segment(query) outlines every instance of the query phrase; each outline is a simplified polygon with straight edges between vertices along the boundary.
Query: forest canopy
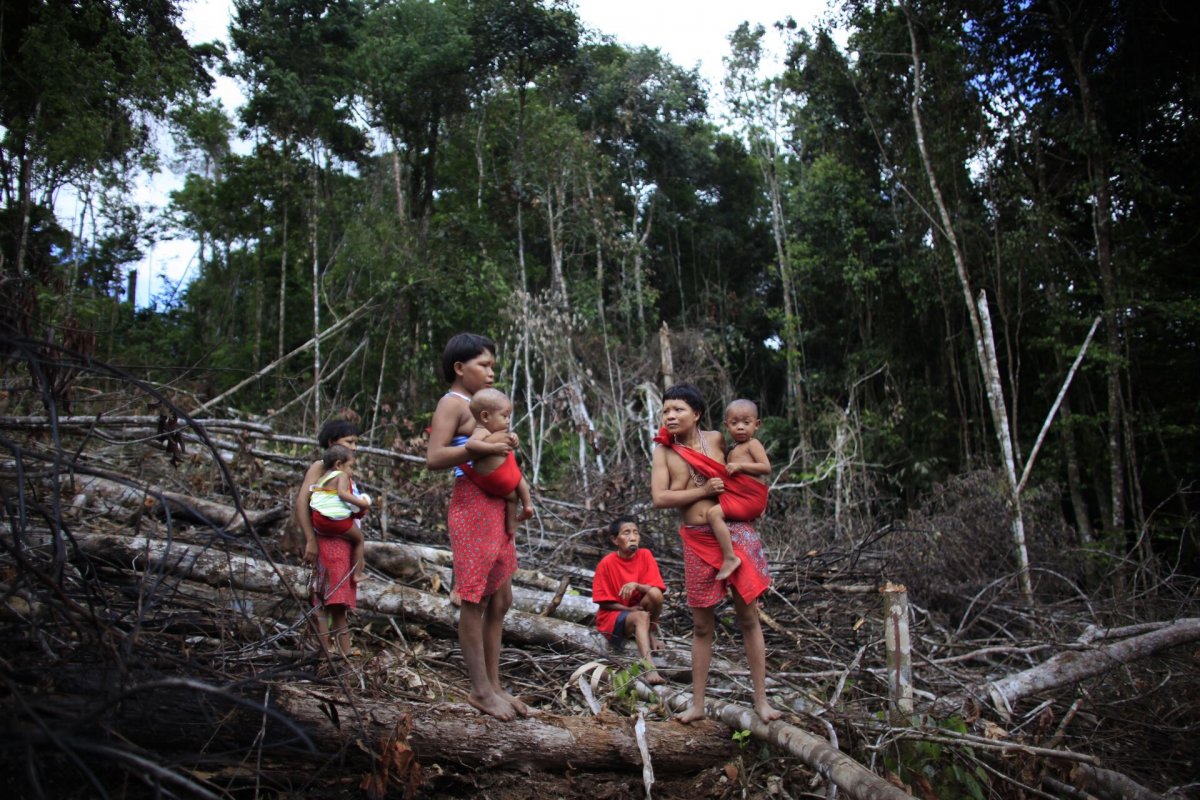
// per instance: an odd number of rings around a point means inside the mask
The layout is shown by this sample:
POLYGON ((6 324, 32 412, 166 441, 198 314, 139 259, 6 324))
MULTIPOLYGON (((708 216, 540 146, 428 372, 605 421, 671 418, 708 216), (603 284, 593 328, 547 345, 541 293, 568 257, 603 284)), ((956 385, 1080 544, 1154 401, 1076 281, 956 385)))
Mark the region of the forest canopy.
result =
MULTIPOLYGON (((4 336, 43 339, 161 385, 186 409, 216 398, 245 414, 287 414, 302 431, 339 407, 361 413, 371 442, 389 446, 421 435, 441 386, 436 354, 452 332, 479 329, 500 342, 500 383, 514 397, 531 481, 575 492, 622 465, 643 464, 666 353, 675 378, 699 384, 716 410, 738 395, 755 399, 766 422, 762 435, 796 500, 834 514, 852 483, 869 516, 917 504, 933 485, 979 469, 1028 464, 1048 413, 1054 417, 1026 484, 1049 490, 1084 544, 1197 569, 1194 480, 1200 472, 1197 263, 1200 222, 1200 57, 1193 41, 1200 12, 1194 3, 1028 1, 844 2, 812 30, 788 21, 731 30, 722 111, 699 76, 652 49, 627 47, 582 24, 569 4, 555 0, 235 0, 228 46, 187 44, 177 2, 0 1, 0 267, 4 336), (126 271, 165 236, 195 240, 198 264, 188 285, 135 310, 124 287, 126 271), (150 215, 133 200, 132 183, 164 165, 161 133, 184 179, 163 216, 150 215), (208 94, 218 74, 236 78, 247 100, 233 119, 208 94), (1096 319, 1095 336, 1058 405, 1059 390, 1096 319), (55 203, 70 191, 84 211, 65 219, 55 203), (787 51, 781 70, 763 60, 768 43, 787 51), (994 344, 992 373, 983 364, 982 339, 994 344), (981 337, 979 295, 991 329, 981 337)), ((48 404, 82 405, 63 380, 48 404)), ((27 381, 6 366, 5 391, 27 381)))

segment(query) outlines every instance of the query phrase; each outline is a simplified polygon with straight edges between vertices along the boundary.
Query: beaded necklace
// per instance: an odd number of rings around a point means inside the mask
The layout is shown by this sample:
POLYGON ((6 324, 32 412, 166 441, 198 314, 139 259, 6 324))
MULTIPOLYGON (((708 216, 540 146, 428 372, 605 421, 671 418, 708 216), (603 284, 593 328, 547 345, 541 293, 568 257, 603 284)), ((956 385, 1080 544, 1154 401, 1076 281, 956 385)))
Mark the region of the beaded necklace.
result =
MULTIPOLYGON (((672 434, 672 444, 679 447, 685 447, 699 452, 708 457, 707 447, 705 443, 704 433, 701 429, 697 431, 700 446, 699 448, 680 442, 674 434, 672 434)), ((692 465, 684 459, 687 465, 693 482, 697 487, 703 486, 707 479, 698 473, 692 465)))

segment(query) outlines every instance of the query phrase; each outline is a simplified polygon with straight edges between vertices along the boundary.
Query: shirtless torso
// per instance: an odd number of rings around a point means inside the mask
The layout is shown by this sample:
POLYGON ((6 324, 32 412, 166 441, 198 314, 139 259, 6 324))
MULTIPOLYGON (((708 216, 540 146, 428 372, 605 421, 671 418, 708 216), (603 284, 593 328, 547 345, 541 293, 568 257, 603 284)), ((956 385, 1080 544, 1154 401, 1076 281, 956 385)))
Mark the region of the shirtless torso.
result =
MULTIPOLYGON (((657 448, 656 459, 660 455, 664 459, 668 480, 668 489, 672 491, 684 491, 694 489, 703 489, 706 483, 712 483, 713 493, 701 495, 685 506, 680 507, 680 519, 683 524, 694 525, 705 525, 707 510, 717 502, 715 498, 723 489, 723 481, 717 477, 706 481, 698 476, 682 457, 668 448, 657 448)), ((724 443, 721 434, 715 431, 696 431, 697 437, 692 443, 697 451, 701 452, 717 461, 724 462, 723 447, 724 443)), ((682 438, 674 443, 676 447, 684 446, 682 438)))

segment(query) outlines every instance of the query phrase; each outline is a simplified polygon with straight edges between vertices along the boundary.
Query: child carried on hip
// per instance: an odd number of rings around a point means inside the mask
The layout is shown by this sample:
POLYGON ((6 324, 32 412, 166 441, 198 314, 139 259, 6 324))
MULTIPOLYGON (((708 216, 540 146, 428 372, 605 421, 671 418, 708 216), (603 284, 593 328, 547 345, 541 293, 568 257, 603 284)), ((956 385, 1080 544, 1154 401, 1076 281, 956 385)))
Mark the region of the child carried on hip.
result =
POLYGON ((310 506, 314 532, 319 536, 337 537, 350 542, 352 546, 353 581, 357 582, 363 579, 365 564, 364 553, 365 549, 364 536, 356 521, 366 514, 372 503, 370 496, 358 491, 353 479, 353 469, 356 459, 354 452, 345 446, 335 444, 325 451, 323 461, 326 471, 316 483, 310 486, 310 506))

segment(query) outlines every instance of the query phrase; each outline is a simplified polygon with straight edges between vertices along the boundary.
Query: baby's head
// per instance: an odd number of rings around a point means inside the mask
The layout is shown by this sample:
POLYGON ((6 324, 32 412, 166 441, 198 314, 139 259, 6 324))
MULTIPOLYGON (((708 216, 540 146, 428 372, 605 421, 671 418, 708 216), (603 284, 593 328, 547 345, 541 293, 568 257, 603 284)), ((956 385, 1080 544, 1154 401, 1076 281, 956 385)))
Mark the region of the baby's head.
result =
POLYGON ((756 404, 752 401, 747 399, 738 399, 731 402, 725 410, 725 427, 736 443, 743 443, 751 439, 761 425, 756 404))
POLYGON ((342 445, 333 445, 325 450, 323 457, 323 461, 325 468, 330 470, 337 469, 347 471, 352 468, 355 461, 355 453, 349 448, 342 445))
POLYGON ((513 408, 510 400, 503 392, 489 387, 475 392, 470 402, 470 410, 479 426, 483 427, 491 433, 509 430, 513 408))

